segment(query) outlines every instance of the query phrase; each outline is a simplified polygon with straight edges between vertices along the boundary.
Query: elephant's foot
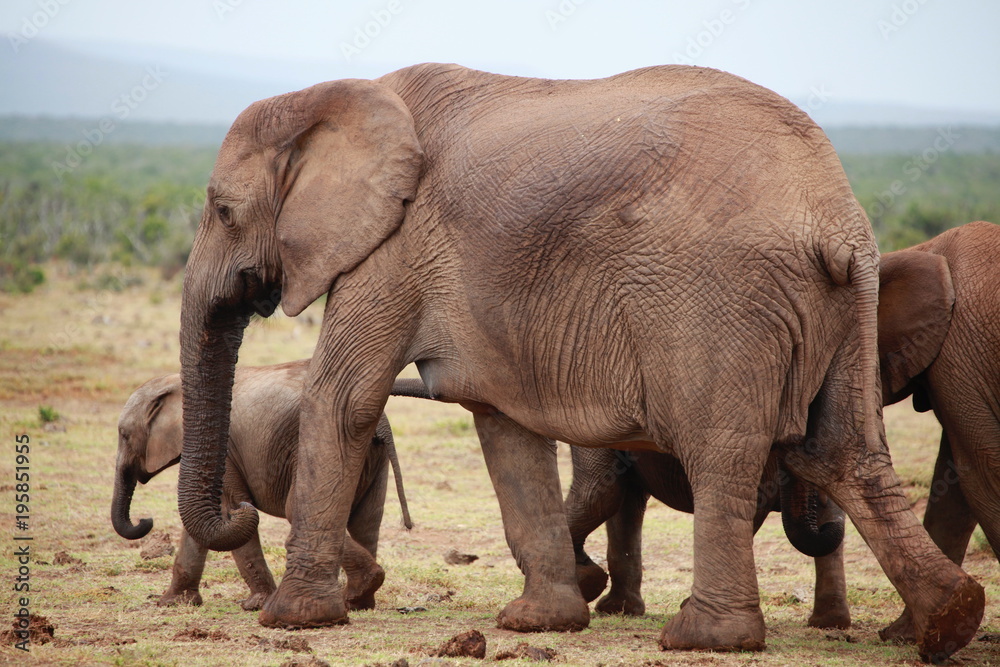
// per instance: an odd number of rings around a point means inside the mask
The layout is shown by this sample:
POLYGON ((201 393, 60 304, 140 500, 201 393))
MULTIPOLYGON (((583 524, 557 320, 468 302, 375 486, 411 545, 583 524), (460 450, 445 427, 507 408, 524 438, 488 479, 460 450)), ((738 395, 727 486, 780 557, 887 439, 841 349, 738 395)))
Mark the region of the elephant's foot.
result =
POLYGON ((577 563, 576 568, 576 576, 579 587, 585 601, 589 603, 595 599, 605 590, 608 580, 608 575, 601 567, 591 561, 585 564, 577 563))
POLYGON ((662 630, 659 642, 662 650, 761 651, 765 649, 765 627, 762 613, 759 606, 732 611, 721 615, 703 606, 692 596, 686 602, 676 616, 667 623, 662 630))
POLYGON ((247 599, 240 602, 241 608, 246 611, 258 611, 262 609, 268 597, 273 591, 264 592, 260 591, 252 593, 247 599))
POLYGON ((508 604, 498 617, 497 624, 499 628, 521 632, 562 631, 579 631, 588 627, 590 618, 589 609, 576 584, 571 585, 554 585, 548 588, 545 595, 537 594, 529 597, 527 593, 508 604))
POLYGON ((380 566, 376 564, 370 570, 363 572, 352 572, 348 574, 347 602, 350 610, 365 610, 374 609, 375 605, 374 593, 382 586, 385 578, 385 570, 380 566))
POLYGON ((349 623, 348 614, 341 586, 335 581, 323 586, 320 582, 310 583, 287 574, 275 592, 265 602, 259 616, 259 624, 268 627, 291 629, 333 626, 349 623))
POLYGON ((818 628, 848 630, 851 626, 851 618, 846 599, 839 595, 834 596, 823 596, 816 598, 811 616, 808 621, 808 626, 818 628))
POLYGON ((908 607, 906 607, 898 619, 878 633, 881 640, 899 643, 916 643, 916 633, 913 622, 912 616, 908 607))
POLYGON ((643 599, 639 594, 630 592, 620 593, 612 585, 612 590, 599 601, 595 607, 596 611, 607 614, 622 614, 632 616, 642 616, 645 612, 645 605, 643 599))
POLYGON ((202 598, 198 590, 185 589, 174 591, 168 589, 157 601, 157 605, 162 607, 171 606, 183 605, 202 606, 202 598))
POLYGON ((939 663, 946 659, 971 641, 979 627, 983 616, 985 604, 984 588, 968 575, 962 573, 944 603, 928 616, 926 622, 922 624, 918 618, 914 616, 914 625, 917 630, 918 653, 924 661, 939 663), (922 625, 923 633, 918 631, 922 625))

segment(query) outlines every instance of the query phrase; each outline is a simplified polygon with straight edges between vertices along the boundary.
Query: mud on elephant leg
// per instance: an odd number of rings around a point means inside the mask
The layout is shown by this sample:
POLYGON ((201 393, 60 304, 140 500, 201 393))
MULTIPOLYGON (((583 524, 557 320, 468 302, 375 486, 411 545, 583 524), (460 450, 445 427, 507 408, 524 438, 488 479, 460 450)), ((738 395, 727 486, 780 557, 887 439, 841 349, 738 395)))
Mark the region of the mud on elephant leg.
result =
POLYGON ((171 582, 168 588, 157 601, 157 606, 172 606, 180 604, 188 604, 199 606, 203 603, 199 591, 199 587, 207 556, 208 549, 200 545, 188 534, 186 530, 182 530, 180 546, 173 565, 171 582))
MULTIPOLYGON (((947 432, 942 434, 939 451, 933 474, 930 494, 924 517, 923 524, 931 538, 949 559, 959 565, 963 562, 968 543, 977 523, 959 484, 947 432)), ((878 633, 880 638, 886 641, 909 643, 916 642, 916 632, 910 608, 906 607, 898 619, 878 633)))
POLYGON ((518 566, 525 575, 525 587, 521 596, 508 604, 498 617, 498 627, 524 632, 543 631, 577 631, 589 626, 589 610, 575 579, 574 556, 559 483, 555 443, 529 431, 502 415, 489 415, 476 413, 475 423, 490 476, 500 505, 506 538, 518 566))
MULTIPOLYGON (((853 414, 847 382, 835 372, 825 383, 810 409, 810 429, 803 445, 787 452, 785 461, 792 473, 823 488, 850 517, 911 612, 920 655, 926 660, 942 660, 967 644, 980 625, 985 604, 983 588, 946 557, 931 540, 912 512, 891 464, 882 424, 876 415, 859 428, 858 423, 862 416, 853 414), (858 452, 862 457, 846 463, 841 457, 856 457, 858 452), (853 467, 857 473, 845 475, 840 471, 853 467)), ((832 366, 837 369, 836 357, 832 366)))
POLYGON ((735 452, 731 460, 706 462, 702 456, 682 455, 681 459, 688 474, 694 498, 694 580, 691 595, 681 609, 664 627, 660 636, 660 645, 663 649, 760 650, 765 649, 765 626, 760 604, 753 555, 753 523, 757 502, 757 489, 771 442, 768 436, 739 435, 721 430, 704 437, 703 442, 690 445, 690 452, 735 452), (711 442, 719 438, 728 438, 728 443, 711 442))
POLYGON ((645 612, 645 605, 641 595, 642 569, 642 525, 647 502, 647 495, 633 484, 625 489, 623 502, 619 511, 606 522, 608 537, 608 567, 611 580, 611 590, 596 604, 595 609, 603 613, 642 616, 645 612))

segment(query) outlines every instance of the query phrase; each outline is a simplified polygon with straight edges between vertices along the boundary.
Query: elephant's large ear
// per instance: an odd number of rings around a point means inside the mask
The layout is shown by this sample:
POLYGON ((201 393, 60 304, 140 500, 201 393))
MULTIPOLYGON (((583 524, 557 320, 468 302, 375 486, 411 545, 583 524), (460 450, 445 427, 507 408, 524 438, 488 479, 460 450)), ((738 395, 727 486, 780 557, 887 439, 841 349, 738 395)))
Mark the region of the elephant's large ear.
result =
POLYGON ((899 401, 912 393, 911 381, 931 364, 937 356, 950 326, 955 294, 947 261, 943 256, 919 251, 902 250, 882 255, 880 270, 880 289, 878 313, 878 332, 883 398, 885 405, 899 401))
POLYGON ((355 268, 398 228, 404 216, 404 202, 415 198, 423 157, 412 118, 402 99, 383 85, 364 80, 343 80, 320 85, 288 96, 291 124, 303 127, 282 150, 288 161, 283 167, 280 210, 275 225, 283 272, 281 304, 285 313, 292 317, 329 290, 337 276, 355 268))
POLYGON ((183 432, 180 388, 179 383, 177 387, 158 396, 148 405, 146 416, 148 435, 145 456, 145 473, 154 474, 173 463, 180 458, 183 445, 183 432))

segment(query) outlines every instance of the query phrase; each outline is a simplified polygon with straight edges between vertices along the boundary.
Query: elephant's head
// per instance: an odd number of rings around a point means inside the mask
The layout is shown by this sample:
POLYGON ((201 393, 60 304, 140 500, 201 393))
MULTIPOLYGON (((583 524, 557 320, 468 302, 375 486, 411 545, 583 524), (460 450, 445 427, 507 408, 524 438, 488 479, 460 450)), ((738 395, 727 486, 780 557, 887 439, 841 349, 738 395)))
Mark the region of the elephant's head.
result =
POLYGON ((242 545, 256 530, 256 511, 247 505, 222 518, 220 506, 234 371, 243 331, 254 311, 268 317, 279 304, 292 317, 331 289, 339 275, 352 271, 398 228, 404 218, 404 202, 414 199, 424 158, 412 119, 403 101, 384 85, 364 80, 334 81, 255 103, 238 116, 223 142, 207 190, 207 200, 184 278, 180 339, 184 401, 184 446, 179 484, 179 507, 184 526, 196 540, 213 549, 228 550, 242 545))
MULTIPOLYGON (((915 392, 918 376, 931 365, 937 356, 950 327, 955 298, 955 293, 947 260, 943 256, 922 251, 903 250, 884 254, 881 259, 878 316, 878 341, 884 405, 893 404, 915 392)), ((927 409, 918 400, 915 394, 915 407, 927 409)))
POLYGON ((137 389, 128 400, 120 416, 118 428, 119 436, 111 514, 112 523, 117 533, 128 539, 138 539, 146 535, 153 526, 152 520, 146 517, 134 526, 130 517, 130 503, 137 482, 144 484, 161 471, 180 461, 182 438, 181 413, 181 386, 179 374, 152 379, 137 389))

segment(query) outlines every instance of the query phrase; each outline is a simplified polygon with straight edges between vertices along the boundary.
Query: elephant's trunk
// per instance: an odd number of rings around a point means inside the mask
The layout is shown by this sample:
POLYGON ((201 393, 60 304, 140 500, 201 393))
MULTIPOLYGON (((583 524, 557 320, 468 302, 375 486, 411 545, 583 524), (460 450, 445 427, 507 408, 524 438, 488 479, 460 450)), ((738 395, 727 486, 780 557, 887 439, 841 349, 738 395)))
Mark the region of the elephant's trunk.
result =
POLYGON ((221 514, 221 497, 229 434, 232 391, 239 348, 251 311, 239 303, 205 299, 204 293, 208 291, 203 269, 196 275, 192 272, 185 276, 182 307, 181 346, 184 438, 178 486, 178 507, 185 528, 196 541, 213 550, 233 550, 243 545, 256 533, 258 521, 256 510, 245 502, 227 518, 221 514))
POLYGON ((142 538, 153 528, 153 522, 151 518, 144 518, 134 525, 130 517, 130 507, 137 480, 132 468, 120 459, 116 467, 116 472, 111 511, 111 521, 116 532, 121 536, 127 539, 133 540, 142 538))
POLYGON ((782 466, 780 470, 780 499, 783 528, 790 543, 803 554, 815 558, 827 556, 833 553, 840 545, 844 536, 844 524, 842 515, 839 521, 829 521, 818 527, 819 492, 816 487, 796 478, 782 466))

